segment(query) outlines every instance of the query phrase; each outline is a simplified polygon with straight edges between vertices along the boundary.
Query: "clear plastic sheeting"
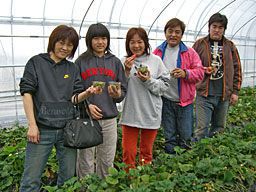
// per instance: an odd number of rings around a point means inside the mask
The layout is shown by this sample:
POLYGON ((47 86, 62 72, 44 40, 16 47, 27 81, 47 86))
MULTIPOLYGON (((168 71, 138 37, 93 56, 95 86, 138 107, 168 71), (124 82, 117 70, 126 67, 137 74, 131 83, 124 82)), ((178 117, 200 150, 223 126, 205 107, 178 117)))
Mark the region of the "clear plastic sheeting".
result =
POLYGON ((176 17, 182 20, 186 25, 186 30, 183 36, 183 41, 191 46, 196 39, 208 34, 208 20, 211 15, 216 12, 220 12, 228 17, 228 26, 226 32, 226 37, 233 40, 238 47, 242 63, 243 71, 243 86, 255 86, 256 80, 256 0, 163 0, 58 0, 5 0, 1 1, 0 12, 0 119, 0 128, 5 122, 12 122, 19 121, 25 116, 22 108, 18 85, 24 69, 24 66, 29 58, 34 55, 46 51, 49 35, 53 28, 60 24, 65 24, 75 27, 81 38, 79 47, 74 59, 80 54, 85 51, 85 43, 84 38, 89 25, 93 23, 100 22, 104 24, 109 28, 111 35, 111 49, 118 57, 122 57, 125 53, 125 38, 127 30, 131 27, 135 27, 140 26, 146 29, 150 38, 151 47, 155 48, 164 38, 163 30, 166 22, 171 18, 176 17))

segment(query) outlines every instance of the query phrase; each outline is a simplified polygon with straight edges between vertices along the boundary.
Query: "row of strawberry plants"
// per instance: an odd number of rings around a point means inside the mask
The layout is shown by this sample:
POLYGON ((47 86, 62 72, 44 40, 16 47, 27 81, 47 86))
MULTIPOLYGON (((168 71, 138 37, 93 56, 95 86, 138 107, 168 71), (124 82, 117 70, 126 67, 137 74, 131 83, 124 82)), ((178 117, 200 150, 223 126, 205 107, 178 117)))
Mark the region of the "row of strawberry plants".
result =
POLYGON ((185 192, 189 191, 193 192, 208 191, 206 192, 214 191, 223 192, 227 191, 232 192, 245 192, 256 190, 254 185, 256 180, 256 123, 249 123, 243 128, 229 128, 225 133, 213 138, 204 139, 199 142, 194 144, 191 150, 185 152, 182 148, 176 148, 177 156, 161 153, 156 157, 152 165, 144 166, 140 166, 133 170, 127 175, 123 169, 124 164, 120 163, 116 163, 116 168, 109 168, 110 175, 104 180, 99 179, 96 175, 87 176, 81 180, 74 178, 69 181, 60 189, 54 187, 46 186, 47 191, 57 191, 61 192, 68 191, 109 191, 113 192, 126 191, 142 192, 159 191, 174 191, 185 192))
MULTIPOLYGON (((54 187, 56 180, 57 165, 54 152, 50 158, 43 176, 43 185, 46 191, 147 191, 243 191, 247 191, 252 188, 256 173, 255 174, 256 167, 254 162, 256 162, 255 152, 256 142, 255 134, 256 126, 255 124, 256 120, 256 88, 243 88, 240 93, 239 101, 237 105, 230 108, 227 122, 229 127, 225 133, 210 139, 205 139, 193 145, 193 149, 185 152, 181 148, 176 148, 177 156, 165 155, 163 149, 164 139, 160 129, 154 148, 154 163, 150 166, 143 166, 133 170, 127 175, 123 170, 124 165, 121 162, 121 151, 117 151, 115 167, 110 169, 110 176, 104 180, 100 180, 97 176, 93 175, 86 177, 81 181, 77 178, 73 178, 66 183, 61 190, 54 187)), ((26 128, 17 126, 0 130, 0 191, 18 191, 21 175, 23 170, 24 156, 26 140, 26 128)), ((121 136, 119 131, 118 149, 121 147, 121 136)))

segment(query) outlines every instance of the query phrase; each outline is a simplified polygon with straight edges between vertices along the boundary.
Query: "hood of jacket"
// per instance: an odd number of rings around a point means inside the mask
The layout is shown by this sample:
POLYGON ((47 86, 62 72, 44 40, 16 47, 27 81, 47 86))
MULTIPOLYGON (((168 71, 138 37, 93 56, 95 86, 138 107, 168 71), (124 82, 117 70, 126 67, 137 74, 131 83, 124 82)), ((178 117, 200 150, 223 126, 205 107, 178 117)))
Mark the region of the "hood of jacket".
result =
POLYGON ((44 61, 45 59, 47 63, 48 62, 54 65, 55 64, 63 64, 69 62, 65 59, 67 58, 61 60, 61 61, 57 63, 52 59, 50 58, 50 54, 48 53, 40 53, 38 56, 44 59, 44 61))

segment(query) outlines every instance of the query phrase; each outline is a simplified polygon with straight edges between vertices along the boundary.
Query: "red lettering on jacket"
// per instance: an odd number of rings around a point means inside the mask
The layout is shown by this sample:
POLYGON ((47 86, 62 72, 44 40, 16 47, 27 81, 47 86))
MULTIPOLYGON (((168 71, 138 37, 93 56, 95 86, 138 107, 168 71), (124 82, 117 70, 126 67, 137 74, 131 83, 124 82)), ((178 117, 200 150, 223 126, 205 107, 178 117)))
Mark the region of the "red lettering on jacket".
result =
POLYGON ((111 77, 112 80, 115 80, 116 76, 116 75, 112 69, 98 68, 89 68, 91 69, 87 69, 81 73, 81 76, 83 80, 86 80, 87 78, 92 76, 103 75, 111 77))
POLYGON ((105 68, 98 68, 99 74, 101 75, 105 74, 104 73, 105 68))

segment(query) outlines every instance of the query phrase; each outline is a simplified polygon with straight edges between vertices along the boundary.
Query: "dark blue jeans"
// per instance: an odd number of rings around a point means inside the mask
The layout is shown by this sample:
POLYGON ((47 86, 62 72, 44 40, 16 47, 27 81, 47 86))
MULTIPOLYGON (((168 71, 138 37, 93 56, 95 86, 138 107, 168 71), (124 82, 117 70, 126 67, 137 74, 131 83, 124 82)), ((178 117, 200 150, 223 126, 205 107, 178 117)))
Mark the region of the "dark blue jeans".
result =
POLYGON ((166 152, 171 154, 175 153, 174 148, 175 146, 179 146, 183 148, 186 148, 190 146, 191 136, 192 138, 193 126, 193 104, 189 104, 189 105, 183 107, 181 106, 177 103, 169 100, 165 98, 162 98, 163 102, 162 115, 162 125, 164 130, 165 142, 165 150, 166 152))
POLYGON ((229 100, 223 101, 221 96, 210 96, 206 97, 198 95, 197 94, 196 101, 196 128, 194 133, 194 137, 198 140, 199 140, 206 137, 211 137, 217 133, 222 132, 223 132, 224 129, 226 124, 226 119, 229 106, 229 100))
POLYGON ((32 192, 40 190, 41 182, 41 177, 45 167, 48 159, 51 153, 54 145, 56 149, 56 154, 58 161, 59 167, 57 183, 59 185, 61 185, 67 180, 75 175, 76 161, 76 149, 68 148, 63 146, 63 130, 61 129, 56 130, 52 129, 40 129, 40 140, 39 144, 35 144, 30 142, 27 143, 25 161, 24 170, 22 179, 21 183, 20 192, 32 192))

